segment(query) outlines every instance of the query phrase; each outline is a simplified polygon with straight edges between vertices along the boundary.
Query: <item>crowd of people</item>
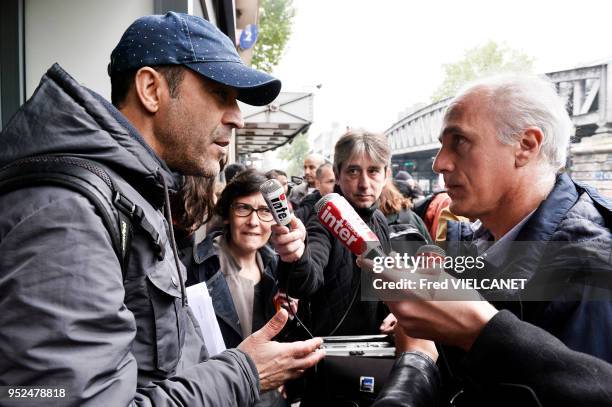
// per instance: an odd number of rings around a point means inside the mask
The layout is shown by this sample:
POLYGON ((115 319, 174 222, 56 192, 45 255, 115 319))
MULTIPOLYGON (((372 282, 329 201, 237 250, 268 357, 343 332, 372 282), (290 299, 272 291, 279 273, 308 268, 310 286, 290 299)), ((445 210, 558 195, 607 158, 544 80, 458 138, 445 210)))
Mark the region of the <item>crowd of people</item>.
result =
MULTIPOLYGON (((44 75, 36 92, 3 129, 0 163, 0 386, 31 386, 66 389, 61 400, 36 401, 61 405, 157 405, 282 406, 299 399, 302 407, 333 404, 311 379, 298 390, 290 386, 325 357, 321 336, 393 334, 398 355, 383 388, 377 387, 375 406, 612 405, 612 301, 611 292, 612 203, 593 188, 573 180, 564 170, 573 127, 562 100, 548 80, 531 76, 503 76, 471 83, 452 100, 444 117, 433 169, 444 177, 445 190, 426 198, 408 172, 391 173, 391 149, 384 135, 364 130, 348 130, 335 144, 332 162, 314 153, 304 159, 303 183, 294 186, 280 168, 264 172, 236 163, 224 165, 232 131, 244 125, 236 100, 259 106, 272 102, 281 90, 280 80, 244 65, 229 38, 198 16, 172 13, 139 18, 126 31, 112 53, 108 70, 112 87, 111 102, 83 86, 56 64, 44 75), (426 301, 407 289, 400 301, 364 300, 360 295, 371 260, 353 254, 317 217, 315 203, 332 192, 343 196, 389 254, 438 243, 453 257, 453 248, 466 247, 484 257, 488 276, 524 278, 528 283, 525 291, 479 292, 480 301, 426 301), (268 178, 278 180, 291 204, 290 226, 278 225, 259 188, 268 178), (196 316, 187 293, 201 284, 210 299, 215 317, 205 321, 196 316), (211 355, 204 333, 219 330, 226 349, 211 355), (552 298, 536 298, 543 283, 556 287, 552 298), (512 243, 533 242, 517 255, 512 243)), ((466 277, 447 269, 453 279, 466 277)))

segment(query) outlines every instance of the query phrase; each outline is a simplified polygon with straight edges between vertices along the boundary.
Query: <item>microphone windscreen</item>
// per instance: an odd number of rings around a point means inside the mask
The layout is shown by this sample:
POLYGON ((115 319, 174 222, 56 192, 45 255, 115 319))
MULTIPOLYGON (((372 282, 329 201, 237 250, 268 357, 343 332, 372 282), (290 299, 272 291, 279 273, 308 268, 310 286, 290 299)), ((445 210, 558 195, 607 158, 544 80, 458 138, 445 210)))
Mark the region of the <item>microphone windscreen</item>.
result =
POLYGON ((337 239, 354 254, 358 256, 363 254, 368 255, 373 252, 371 255, 384 253, 380 247, 380 243, 378 238, 345 198, 336 193, 330 193, 319 200, 315 205, 315 209, 318 219, 325 228, 337 239))
POLYGON ((269 194, 275 191, 280 190, 284 191, 284 189, 282 185, 278 180, 274 179, 270 179, 261 184, 260 186, 260 190, 262 194, 269 194))
POLYGON ((260 191, 277 224, 288 226, 291 222, 291 215, 287 198, 283 187, 277 179, 270 179, 260 185, 260 191))

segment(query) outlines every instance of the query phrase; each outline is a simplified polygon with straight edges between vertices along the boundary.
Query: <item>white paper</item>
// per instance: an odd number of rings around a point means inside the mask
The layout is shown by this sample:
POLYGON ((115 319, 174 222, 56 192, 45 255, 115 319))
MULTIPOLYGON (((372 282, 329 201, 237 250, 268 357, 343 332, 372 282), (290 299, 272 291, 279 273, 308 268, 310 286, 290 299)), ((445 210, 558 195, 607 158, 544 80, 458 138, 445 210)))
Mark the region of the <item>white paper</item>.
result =
POLYGON ((203 282, 186 288, 186 292, 189 304, 200 326, 208 352, 211 357, 220 353, 226 349, 224 341, 216 317, 211 298, 208 291, 206 284, 203 282))

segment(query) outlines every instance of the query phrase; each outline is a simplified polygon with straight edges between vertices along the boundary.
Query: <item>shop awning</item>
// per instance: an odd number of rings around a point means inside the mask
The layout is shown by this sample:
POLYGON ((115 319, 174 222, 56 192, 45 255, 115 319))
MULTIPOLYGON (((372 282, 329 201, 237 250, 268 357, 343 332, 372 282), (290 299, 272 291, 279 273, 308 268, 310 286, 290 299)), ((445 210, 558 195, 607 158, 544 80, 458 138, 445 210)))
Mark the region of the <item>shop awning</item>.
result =
POLYGON ((245 127, 236 131, 236 151, 238 155, 254 153, 260 153, 277 148, 288 142, 296 136, 308 130, 312 122, 313 115, 312 111, 313 99, 313 93, 282 92, 273 102, 266 106, 252 106, 240 103, 240 109, 242 110, 245 127))

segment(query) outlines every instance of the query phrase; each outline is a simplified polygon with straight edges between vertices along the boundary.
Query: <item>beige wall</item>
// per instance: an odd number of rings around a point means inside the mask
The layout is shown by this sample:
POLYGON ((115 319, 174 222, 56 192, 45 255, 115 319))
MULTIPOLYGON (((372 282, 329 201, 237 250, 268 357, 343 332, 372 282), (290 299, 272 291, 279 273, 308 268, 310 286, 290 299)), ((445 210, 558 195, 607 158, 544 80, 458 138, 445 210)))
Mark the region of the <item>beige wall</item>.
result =
POLYGON ((153 0, 24 0, 25 26, 26 99, 30 97, 39 82, 40 78, 53 63, 57 62, 78 81, 110 99, 110 82, 106 70, 112 50, 129 24, 138 17, 153 13, 153 0))

